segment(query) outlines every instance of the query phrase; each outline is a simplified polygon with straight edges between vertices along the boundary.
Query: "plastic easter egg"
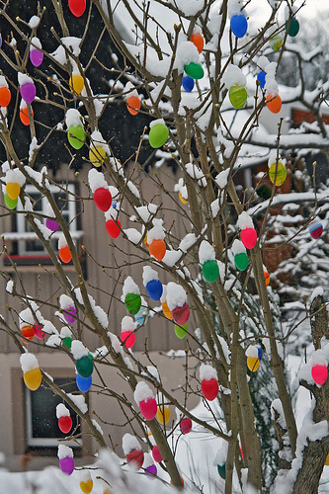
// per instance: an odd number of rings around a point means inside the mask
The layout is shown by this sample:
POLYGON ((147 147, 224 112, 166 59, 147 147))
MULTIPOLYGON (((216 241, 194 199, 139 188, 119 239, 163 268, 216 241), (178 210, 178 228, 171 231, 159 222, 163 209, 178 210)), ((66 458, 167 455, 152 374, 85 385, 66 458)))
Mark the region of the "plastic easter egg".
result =
POLYGON ((197 64, 193 62, 192 62, 187 65, 185 65, 184 69, 187 75, 192 78, 195 79, 202 79, 204 76, 204 72, 203 68, 201 64, 197 64))
POLYGON ((20 87, 20 93, 23 100, 28 104, 32 103, 34 101, 36 94, 36 88, 34 84, 30 82, 27 82, 20 87))
POLYGON ((71 12, 75 17, 81 17, 85 11, 86 7, 86 0, 68 0, 68 5, 71 12))
POLYGON ((59 249, 59 257, 63 263, 68 263, 71 261, 72 257, 72 255, 69 249, 68 245, 65 246, 59 249))
POLYGON ((229 99, 232 105, 235 109, 239 109, 243 108, 246 103, 247 99, 247 91, 245 87, 239 85, 235 85, 229 88, 229 99))
POLYGON ((186 337, 188 328, 187 324, 181 325, 174 324, 174 329, 176 336, 180 339, 182 339, 186 337))
POLYGON ((158 240, 153 240, 153 241, 149 246, 149 252, 151 256, 152 256, 160 262, 164 257, 166 252, 166 245, 163 239, 156 239, 158 240))
POLYGON ((139 470, 142 466, 144 459, 144 454, 142 450, 133 449, 128 455, 126 455, 127 464, 134 470, 139 470))
POLYGON ((72 338, 70 337, 66 337, 63 340, 62 339, 63 343, 69 351, 70 349, 71 351, 72 342, 72 338))
POLYGON ((45 223, 47 228, 52 231, 57 231, 60 227, 59 223, 55 220, 50 218, 47 218, 45 223))
POLYGON ((163 287, 161 281, 157 279, 156 279, 149 281, 146 285, 147 294, 152 300, 156 301, 160 299, 162 295, 163 291, 163 287))
POLYGON ((190 308, 186 301, 182 307, 177 307, 175 308, 171 311, 174 322, 179 325, 182 326, 187 323, 188 320, 190 315, 190 308))
POLYGON ((255 245, 257 241, 257 234, 255 229, 253 228, 246 228, 242 230, 241 231, 240 236, 242 244, 248 249, 252 249, 255 245))
POLYGON ((180 429, 183 434, 188 434, 192 429, 192 421, 190 418, 186 417, 182 419, 180 423, 180 429))
POLYGON ((145 468, 145 474, 146 474, 148 479, 153 480, 154 480, 156 475, 157 475, 157 469, 156 465, 152 464, 145 468))
POLYGON ((20 193, 21 188, 19 183, 7 183, 6 186, 6 192, 11 199, 13 200, 17 199, 20 193))
POLYGON ((273 94, 269 94, 266 98, 266 105, 269 110, 273 113, 275 114, 279 113, 282 107, 282 102, 281 97, 277 94, 271 93, 273 94))
POLYGON ((204 45, 204 39, 201 33, 199 32, 195 32, 197 33, 192 33, 190 40, 197 48, 199 53, 201 53, 203 49, 204 45))
POLYGON ((170 310, 166 301, 165 300, 162 304, 162 309, 164 314, 167 319, 172 320, 173 318, 170 310))
POLYGON ((31 63, 34 65, 32 66, 38 67, 42 64, 43 60, 44 57, 42 52, 38 49, 35 49, 31 50, 29 55, 31 63))
POLYGON ((128 293, 125 298, 125 303, 124 301, 127 310, 130 314, 135 315, 137 314, 141 307, 141 298, 139 294, 135 293, 128 293))
POLYGON ((93 361, 89 356, 85 355, 76 361, 76 369, 79 375, 84 378, 86 379, 90 377, 92 375, 94 367, 93 361))
POLYGON ((64 434, 68 434, 70 431, 72 427, 72 420, 70 416, 69 415, 67 416, 62 416, 58 418, 58 424, 59 428, 64 434))
POLYGON ((162 461, 162 457, 160 452, 158 446, 154 445, 152 449, 152 456, 155 462, 160 463, 162 461))
POLYGON ((70 475, 73 473, 75 465, 74 464, 74 459, 71 457, 66 457, 59 460, 59 466, 62 472, 68 475, 70 475))
POLYGON ((72 324, 76 321, 77 317, 77 312, 75 306, 69 306, 64 308, 65 312, 63 312, 64 319, 65 319, 67 323, 72 324))
MULTIPOLYGON (((20 109, 20 114, 19 112, 20 119, 23 125, 28 126, 30 125, 30 120, 27 107, 24 108, 24 107, 20 109)), ((34 115, 34 113, 31 107, 31 112, 33 118, 34 115)))
POLYGON ((270 166, 269 171, 269 177, 272 183, 276 186, 280 186, 285 182, 287 174, 287 170, 285 166, 282 162, 281 163, 279 160, 277 168, 275 163, 274 163, 270 166))
POLYGON ((81 491, 85 494, 89 494, 92 492, 93 486, 93 481, 91 478, 86 481, 80 481, 80 487, 81 491))
POLYGON ((208 401, 212 401, 217 397, 219 389, 218 381, 214 378, 213 378, 209 380, 203 379, 201 383, 201 390, 203 395, 208 401))
POLYGON ((69 86, 72 92, 73 92, 79 95, 82 91, 84 87, 84 81, 83 77, 79 74, 72 74, 69 80, 69 86))
POLYGON ((217 465, 217 470, 220 477, 225 480, 226 478, 226 471, 225 462, 224 465, 217 465))
POLYGON ((257 74, 257 79, 259 82, 261 88, 263 89, 265 87, 266 79, 266 75, 264 71, 262 71, 257 74))
POLYGON ((79 390, 83 393, 84 393, 88 392, 92 384, 92 376, 85 378, 77 374, 76 379, 76 383, 79 390))
POLYGON ((114 239, 118 237, 120 235, 121 231, 121 224, 120 220, 116 220, 110 219, 106 221, 106 230, 109 236, 114 239))
POLYGON ((270 282, 270 276, 268 272, 269 271, 264 271, 264 275, 266 286, 269 286, 270 282))
POLYGON ((14 200, 11 199, 8 195, 9 194, 5 194, 4 196, 4 200, 7 207, 12 210, 16 208, 18 202, 18 198, 14 200))
POLYGON ((135 319, 135 320, 139 326, 140 326, 146 323, 148 319, 148 311, 146 307, 141 307, 138 312, 134 315, 135 319))
POLYGON ((188 200, 183 197, 181 191, 179 191, 179 197, 180 201, 184 204, 187 204, 188 202, 188 200))
POLYGON ((35 329, 33 326, 29 325, 28 325, 21 328, 21 333, 24 337, 25 338, 31 340, 34 338, 35 333, 35 329))
POLYGON ((0 107, 7 107, 9 104, 11 100, 11 93, 8 87, 1 87, 0 90, 0 107))
POLYGON ((325 465, 328 466, 329 464, 329 454, 328 454, 325 461, 325 465))
POLYGON ((161 123, 159 123, 152 126, 149 133, 149 142, 152 148, 160 148, 167 140, 169 136, 169 130, 167 126, 161 123))
POLYGON ((41 340, 42 340, 46 337, 46 333, 42 330, 42 326, 35 324, 34 327, 34 333, 36 337, 37 338, 41 340))
POLYGON ((186 75, 187 76, 183 76, 182 81, 182 85, 185 91, 190 92, 193 90, 194 86, 194 79, 186 75))
POLYGON ((25 384, 27 388, 33 391, 37 390, 40 386, 42 381, 42 374, 39 368, 35 368, 24 373, 23 377, 24 379, 25 384))
POLYGON ((75 126, 71 125, 68 129, 67 134, 68 140, 70 144, 73 148, 78 150, 79 149, 84 145, 85 139, 85 133, 84 129, 82 125, 75 126))
POLYGON ((141 102, 138 96, 130 96, 129 98, 128 96, 126 103, 127 109, 130 114, 134 116, 138 114, 141 107, 141 102))
POLYGON ((171 416, 171 413, 169 407, 164 405, 163 407, 162 405, 158 407, 156 415, 157 419, 162 425, 166 425, 169 421, 171 416))
POLYGON ((230 25, 232 32, 237 38, 241 38, 245 36, 246 32, 247 32, 248 24, 246 17, 242 14, 238 15, 233 15, 230 21, 230 25))
POLYGON ((120 337, 121 341, 123 342, 127 349, 128 349, 132 348, 135 343, 135 335, 134 331, 122 331, 120 337))
POLYGON ((106 152, 103 146, 94 146, 96 147, 91 147, 89 151, 89 159, 94 166, 97 167, 101 166, 101 165, 106 157, 106 152))
POLYGON ((281 47, 283 43, 283 39, 281 35, 282 34, 276 34, 269 40, 269 44, 273 51, 278 51, 281 47))
POLYGON ((216 282, 219 276, 219 270, 218 263, 214 260, 210 260, 205 262, 202 266, 202 273, 204 278, 207 282, 212 283, 216 282))
POLYGON ((325 365, 313 365, 311 371, 312 377, 315 383, 319 385, 322 385, 327 380, 328 374, 327 366, 325 365))
POLYGON ((259 358, 249 357, 247 357, 247 366, 250 371, 253 372, 257 371, 257 370, 259 367, 260 362, 259 358))
POLYGON ((288 34, 290 37, 294 37, 298 34, 299 30, 299 22, 294 16, 291 20, 286 23, 286 29, 288 29, 288 34))
POLYGON ((318 220, 313 220, 309 225, 309 232, 312 238, 315 239, 319 239, 321 236, 323 231, 323 227, 321 222, 318 220))
POLYGON ((139 402, 139 406, 141 413, 145 419, 149 421, 154 419, 157 413, 157 404, 155 399, 154 398, 150 398, 147 400, 143 400, 139 402))
POLYGON ((262 348, 260 347, 258 347, 258 358, 260 362, 262 360, 263 352, 262 348))

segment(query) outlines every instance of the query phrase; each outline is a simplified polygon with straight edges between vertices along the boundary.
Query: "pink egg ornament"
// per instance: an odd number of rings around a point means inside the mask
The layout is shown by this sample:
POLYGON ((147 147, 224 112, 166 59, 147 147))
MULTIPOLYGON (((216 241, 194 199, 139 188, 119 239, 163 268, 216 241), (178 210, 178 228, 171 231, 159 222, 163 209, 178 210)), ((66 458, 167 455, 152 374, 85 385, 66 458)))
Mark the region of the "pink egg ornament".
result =
POLYGON ((247 228, 242 230, 240 235, 241 241, 246 248, 248 249, 252 249, 255 245, 257 241, 257 234, 255 229, 253 228, 247 228))
POLYGON ((160 452, 158 446, 154 445, 152 449, 152 455, 155 462, 160 463, 162 461, 162 457, 160 452))
POLYGON ((312 377, 315 383, 321 386, 327 380, 328 374, 328 370, 326 365, 314 365, 311 371, 312 377))
POLYGON ((181 307, 177 307, 171 310, 171 312, 174 322, 179 325, 182 326, 187 323, 188 320, 190 316, 190 308, 186 301, 181 307))
POLYGON ((59 460, 59 466, 63 473, 70 475, 73 473, 75 465, 74 464, 74 459, 71 457, 65 457, 59 460))
POLYGON ((139 407, 141 412, 145 419, 149 421, 154 419, 156 415, 157 411, 157 404, 155 399, 153 398, 148 398, 150 399, 140 401, 139 403, 139 407))

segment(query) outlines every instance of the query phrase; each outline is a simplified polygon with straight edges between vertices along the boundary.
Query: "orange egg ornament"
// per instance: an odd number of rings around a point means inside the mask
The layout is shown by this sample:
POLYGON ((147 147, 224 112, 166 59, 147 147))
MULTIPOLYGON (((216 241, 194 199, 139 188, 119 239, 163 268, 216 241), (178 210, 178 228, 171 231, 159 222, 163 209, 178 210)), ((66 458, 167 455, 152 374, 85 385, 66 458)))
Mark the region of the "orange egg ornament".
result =
POLYGON ((11 93, 8 87, 0 87, 0 107, 7 107, 9 104, 11 100, 11 93))
POLYGON ((166 245, 163 239, 155 239, 149 246, 149 252, 151 256, 152 256, 160 262, 164 257, 166 252, 166 245))
POLYGON ((274 93, 270 93, 266 98, 266 103, 267 107, 272 113, 276 114, 280 112, 282 106, 282 102, 281 98, 278 94, 274 93))
POLYGON ((72 255, 69 249, 68 245, 65 246, 59 249, 59 256, 63 263, 68 263, 71 261, 72 257, 72 255))
POLYGON ((204 39, 201 33, 200 32, 196 32, 191 35, 190 40, 197 48, 199 53, 201 53, 203 49, 204 45, 204 39))
POLYGON ((138 96, 131 96, 127 98, 126 105, 128 110, 130 114, 134 116, 137 115, 141 107, 141 102, 138 96))
POLYGON ((163 313, 167 319, 172 320, 173 318, 170 310, 166 301, 165 300, 162 304, 162 307, 163 313))
MULTIPOLYGON (((30 120, 27 107, 24 107, 20 109, 20 114, 19 112, 20 119, 23 125, 28 126, 30 125, 30 120)), ((33 111, 31 108, 32 118, 34 115, 33 111)))

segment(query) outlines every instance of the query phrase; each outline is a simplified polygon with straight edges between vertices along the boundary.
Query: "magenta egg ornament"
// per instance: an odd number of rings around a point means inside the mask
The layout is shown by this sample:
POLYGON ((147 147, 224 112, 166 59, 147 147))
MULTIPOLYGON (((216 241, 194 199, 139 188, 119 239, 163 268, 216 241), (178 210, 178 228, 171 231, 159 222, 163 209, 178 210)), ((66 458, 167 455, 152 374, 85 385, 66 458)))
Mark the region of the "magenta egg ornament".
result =
POLYGON ((31 82, 27 82, 20 87, 20 93, 22 98, 27 104, 31 104, 34 100, 36 95, 36 89, 35 85, 31 82))
POLYGON ((59 466, 63 473, 70 475, 73 473, 75 465, 74 464, 74 459, 71 457, 65 457, 59 460, 59 466))
POLYGON ((63 312, 64 318, 68 324, 73 324, 77 318, 77 312, 75 307, 74 306, 64 307, 65 312, 63 312))
POLYGON ((326 365, 314 365, 312 368, 311 372, 312 376, 313 379, 316 384, 321 385, 327 380, 328 374, 328 370, 326 365))
POLYGON ((187 323, 188 320, 190 316, 190 308, 186 301, 182 307, 177 307, 171 310, 171 312, 174 322, 179 325, 182 326, 187 323))
POLYGON ((181 431, 183 434, 187 434, 191 431, 192 427, 192 421, 190 418, 186 417, 182 419, 180 423, 180 427, 181 431))
POLYGON ((154 445, 152 449, 152 456, 155 462, 160 463, 162 461, 162 457, 158 447, 157 445, 154 445))
POLYGON ((241 241, 246 248, 248 249, 252 249, 255 245, 257 241, 257 234, 255 229, 253 228, 247 228, 242 230, 240 235, 241 241))
POLYGON ((157 404, 155 399, 154 398, 150 398, 147 400, 143 400, 139 402, 139 407, 141 412, 145 419, 149 421, 154 419, 156 415, 157 411, 157 404))
POLYGON ((34 49, 30 51, 30 60, 32 64, 36 67, 38 67, 42 64, 43 60, 44 57, 42 52, 41 51, 37 49, 34 49))
POLYGON ((149 480, 154 480, 156 475, 157 475, 157 469, 156 465, 153 464, 145 468, 145 476, 146 474, 149 480))
POLYGON ((60 227, 59 223, 53 219, 47 218, 46 221, 46 226, 49 230, 53 231, 57 231, 60 227))
POLYGON ((41 340, 45 338, 46 337, 46 333, 42 330, 42 326, 36 324, 32 327, 34 327, 34 334, 36 337, 37 338, 41 340))

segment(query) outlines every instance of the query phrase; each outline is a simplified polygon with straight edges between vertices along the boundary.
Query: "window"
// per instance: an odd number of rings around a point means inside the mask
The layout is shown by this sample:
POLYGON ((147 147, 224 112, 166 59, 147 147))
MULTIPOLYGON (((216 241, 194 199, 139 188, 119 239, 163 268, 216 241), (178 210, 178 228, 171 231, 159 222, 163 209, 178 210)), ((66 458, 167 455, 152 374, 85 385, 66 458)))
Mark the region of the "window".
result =
MULTIPOLYGON (((16 214, 17 248, 17 255, 21 257, 31 255, 38 256, 47 254, 42 244, 37 238, 31 227, 27 222, 24 214, 16 214)), ((73 238, 76 237, 77 227, 77 211, 75 197, 74 199, 75 188, 75 184, 66 184, 67 192, 61 191, 55 186, 50 185, 49 188, 61 212, 64 219, 68 225, 73 238)), ((25 189, 32 202, 34 211, 43 214, 47 214, 47 209, 48 201, 33 185, 27 185, 25 189)), ((53 249, 57 252, 57 243, 59 232, 54 232, 50 238, 54 240, 51 241, 53 249)), ((23 209, 19 200, 18 212, 23 209)))
MULTIPOLYGON (((66 434, 62 433, 58 426, 58 421, 56 417, 56 405, 63 402, 62 398, 54 393, 51 388, 44 384, 35 391, 31 391, 25 387, 26 421, 26 446, 34 448, 57 448, 59 442, 58 440, 66 437, 66 434)), ((54 382, 68 393, 73 393, 78 391, 75 381, 64 378, 55 378, 54 382)), ((79 434, 80 430, 80 425, 77 421, 77 415, 66 403, 65 405, 70 411, 72 422, 72 430, 79 434)), ((75 441, 68 441, 64 443, 71 447, 80 447, 75 441)))

